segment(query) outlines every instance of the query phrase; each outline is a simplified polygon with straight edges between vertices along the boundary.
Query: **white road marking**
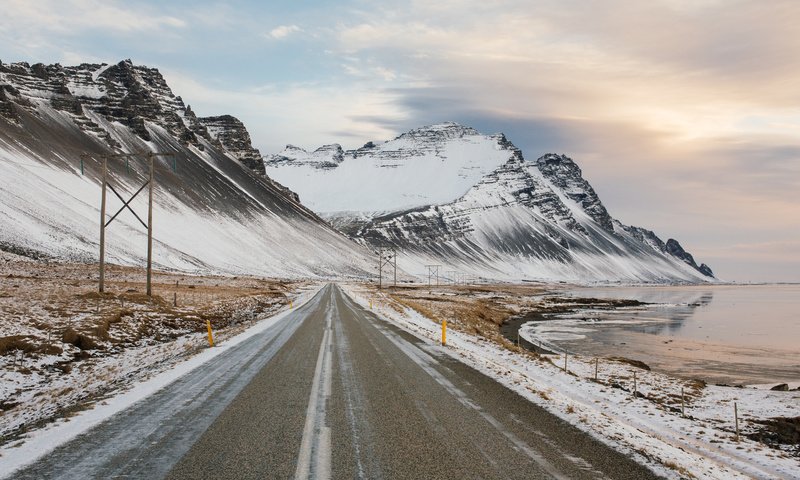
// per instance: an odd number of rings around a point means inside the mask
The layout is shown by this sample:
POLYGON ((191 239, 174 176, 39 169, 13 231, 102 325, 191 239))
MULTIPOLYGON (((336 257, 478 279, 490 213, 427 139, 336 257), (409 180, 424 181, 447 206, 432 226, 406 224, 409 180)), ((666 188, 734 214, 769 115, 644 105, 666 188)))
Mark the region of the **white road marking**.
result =
POLYGON ((295 475, 295 479, 302 480, 313 478, 324 480, 331 479, 331 430, 325 423, 325 412, 327 400, 331 396, 332 384, 332 322, 334 314, 334 310, 329 310, 317 360, 309 400, 304 428, 295 475))

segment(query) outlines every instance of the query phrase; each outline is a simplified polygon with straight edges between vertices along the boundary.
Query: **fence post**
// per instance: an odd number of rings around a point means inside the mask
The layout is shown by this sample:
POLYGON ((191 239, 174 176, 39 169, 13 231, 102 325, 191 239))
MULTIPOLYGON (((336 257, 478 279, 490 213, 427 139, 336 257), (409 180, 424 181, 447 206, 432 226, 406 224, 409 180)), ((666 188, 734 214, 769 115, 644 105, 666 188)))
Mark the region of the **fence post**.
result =
POLYGON ((682 416, 685 416, 685 404, 684 391, 684 387, 682 387, 681 390, 681 412, 682 416))

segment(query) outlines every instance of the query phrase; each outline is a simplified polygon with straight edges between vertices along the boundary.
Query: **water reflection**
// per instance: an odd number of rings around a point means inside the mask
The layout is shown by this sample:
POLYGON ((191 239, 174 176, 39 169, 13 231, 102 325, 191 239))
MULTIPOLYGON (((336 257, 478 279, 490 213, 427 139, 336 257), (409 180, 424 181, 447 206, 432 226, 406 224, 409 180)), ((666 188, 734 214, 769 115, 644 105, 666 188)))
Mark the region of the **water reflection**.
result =
POLYGON ((797 343, 800 333, 800 324, 797 320, 800 309, 800 286, 713 286, 705 287, 585 288, 565 292, 566 296, 615 300, 632 299, 648 303, 644 306, 609 309, 588 308, 555 317, 550 321, 525 323, 520 333, 531 341, 540 340, 576 352, 594 355, 622 355, 645 361, 655 368, 709 380, 730 383, 767 383, 775 380, 800 381, 800 348, 797 343))

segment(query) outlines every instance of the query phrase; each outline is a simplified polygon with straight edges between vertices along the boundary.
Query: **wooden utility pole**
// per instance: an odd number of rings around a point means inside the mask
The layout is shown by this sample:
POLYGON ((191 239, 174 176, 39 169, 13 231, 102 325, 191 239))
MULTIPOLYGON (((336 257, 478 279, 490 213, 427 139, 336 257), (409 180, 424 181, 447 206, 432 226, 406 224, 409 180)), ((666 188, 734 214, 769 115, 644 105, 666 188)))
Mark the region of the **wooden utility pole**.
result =
POLYGON ((396 251, 393 247, 390 254, 385 254, 383 247, 380 247, 378 251, 379 269, 379 289, 383 288, 382 287, 382 271, 384 266, 388 266, 393 267, 394 271, 394 288, 397 284, 397 256, 396 251))
POLYGON ((153 208, 154 172, 154 155, 151 151, 148 155, 149 173, 148 188, 149 192, 148 199, 148 220, 147 224, 148 230, 147 268, 146 293, 148 297, 152 296, 152 288, 151 284, 152 272, 152 251, 153 215, 153 208))
POLYGON ((436 281, 436 285, 438 288, 439 284, 439 267, 441 267, 441 265, 425 265, 428 270, 429 289, 431 286, 431 280, 433 275, 435 274, 436 281))
POLYGON ((382 289, 382 276, 383 256, 383 252, 382 248, 379 248, 378 253, 379 275, 379 290, 382 289))
MULTIPOLYGON (((134 156, 142 156, 142 153, 103 155, 102 161, 101 225, 100 236, 99 283, 99 291, 104 292, 105 262, 105 230, 123 210, 128 209, 147 230, 148 243, 147 254, 147 273, 146 292, 148 296, 152 296, 152 267, 153 221, 154 166, 154 159, 158 156, 175 156, 171 153, 162 153, 148 152, 147 157, 149 171, 147 180, 127 201, 120 195, 108 181, 108 158, 128 158, 134 156), (130 206, 131 202, 140 194, 148 186, 148 220, 146 224, 130 206), (110 218, 106 222, 106 197, 107 189, 111 190, 124 205, 110 218)), ((83 155, 80 162, 83 162, 83 155)))
MULTIPOLYGON (((101 198, 100 239, 99 266, 99 292, 103 294, 104 290, 105 248, 106 204, 107 163, 107 158, 103 156, 102 169, 102 189, 101 198)), ((82 167, 83 169, 83 159, 81 159, 82 167)))

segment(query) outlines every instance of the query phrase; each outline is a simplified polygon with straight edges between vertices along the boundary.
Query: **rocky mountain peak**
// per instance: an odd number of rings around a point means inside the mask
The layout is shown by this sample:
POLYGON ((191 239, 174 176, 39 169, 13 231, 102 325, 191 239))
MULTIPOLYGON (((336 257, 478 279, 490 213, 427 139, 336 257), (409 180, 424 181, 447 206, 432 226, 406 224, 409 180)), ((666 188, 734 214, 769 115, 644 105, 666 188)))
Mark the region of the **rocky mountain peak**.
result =
POLYGON ((681 260, 708 277, 713 277, 713 270, 705 264, 698 266, 691 254, 684 250, 680 243, 676 240, 671 238, 666 241, 665 248, 667 253, 681 260))
POLYGON ((466 137, 464 136, 479 135, 481 134, 473 128, 458 124, 454 122, 444 122, 413 129, 399 136, 397 139, 429 140, 433 139, 438 140, 446 140, 466 137))
POLYGON ((249 168, 261 174, 265 174, 263 161, 260 151, 252 146, 251 138, 244 124, 236 117, 229 115, 223 115, 219 116, 203 117, 198 118, 199 123, 206 128, 210 136, 218 142, 231 154, 249 168))
POLYGON ((174 95, 166 80, 158 69, 134 64, 129 58, 112 65, 86 63, 72 67, 64 67, 59 64, 47 65, 37 63, 32 66, 24 62, 9 64, 0 63, 0 115, 12 121, 18 118, 17 108, 36 109, 38 105, 45 105, 68 114, 81 129, 91 133, 113 149, 120 147, 96 116, 110 122, 117 122, 129 128, 143 140, 150 141, 152 136, 147 123, 164 128, 186 145, 191 145, 202 151, 208 143, 214 144, 245 165, 259 173, 265 174, 260 151, 252 147, 250 136, 242 122, 229 115, 214 117, 198 118, 192 108, 185 106, 181 97, 174 95))
POLYGON ((338 164, 342 162, 344 158, 344 152, 341 145, 336 143, 334 144, 323 145, 313 152, 314 155, 322 158, 326 157, 330 157, 331 161, 338 164))
POLYGON ((544 175, 546 179, 563 192, 566 196, 580 205, 582 209, 604 229, 610 233, 614 231, 612 219, 591 185, 582 176, 582 171, 572 159, 564 155, 549 153, 538 158, 535 163, 540 172, 544 175))

